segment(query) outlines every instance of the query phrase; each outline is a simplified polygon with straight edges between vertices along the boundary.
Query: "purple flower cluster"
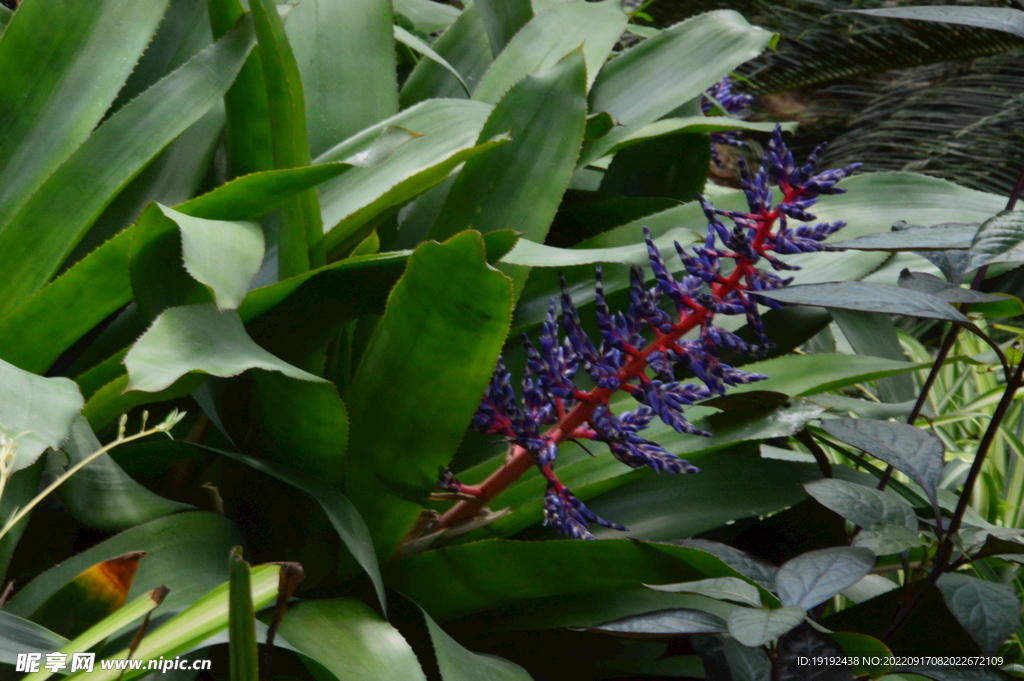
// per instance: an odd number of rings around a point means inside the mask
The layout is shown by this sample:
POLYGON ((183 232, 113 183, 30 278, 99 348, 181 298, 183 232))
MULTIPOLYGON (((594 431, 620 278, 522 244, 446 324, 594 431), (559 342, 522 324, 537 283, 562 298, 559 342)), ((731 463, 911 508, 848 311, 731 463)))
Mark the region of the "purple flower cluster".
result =
MULTIPOLYGON (((750 95, 733 93, 731 77, 727 76, 708 89, 700 101, 702 112, 706 115, 712 111, 717 104, 729 114, 737 113, 749 107, 754 102, 754 97, 750 95)), ((725 145, 737 147, 749 147, 748 143, 739 138, 736 131, 711 132, 712 145, 711 150, 713 162, 717 165, 722 165, 721 159, 715 145, 725 145)))
MULTIPOLYGON (((606 300, 601 271, 598 267, 594 310, 600 339, 596 342, 586 332, 563 280, 560 315, 553 299, 536 341, 524 336, 527 360, 519 396, 513 387, 511 375, 500 358, 472 424, 483 433, 503 435, 514 447, 512 458, 528 456, 548 481, 544 502, 545 524, 575 538, 591 538, 589 523, 624 529, 595 515, 559 481, 553 470, 560 442, 590 440, 604 443, 619 461, 634 468, 649 467, 659 472, 696 473, 699 469, 639 434, 657 417, 681 434, 709 435, 685 419, 685 408, 735 386, 765 379, 764 375, 741 371, 722 362, 717 354, 723 348, 754 356, 771 347, 757 305, 779 306, 756 293, 787 285, 790 281, 756 265, 763 259, 775 270, 799 269, 770 255, 823 250, 822 241, 845 224, 839 222, 787 227, 787 219, 815 220, 807 210, 823 195, 844 192, 835 185, 857 167, 814 173, 819 151, 797 169, 777 127, 760 168, 754 175, 743 167, 743 188, 747 195, 749 212, 723 211, 700 199, 709 225, 705 242, 687 251, 676 243, 683 270, 673 275, 646 228, 645 237, 655 284, 649 288, 639 267, 632 270, 628 309, 612 312, 606 300), (755 340, 753 344, 714 324, 715 315, 744 315, 755 340), (631 412, 613 413, 608 399, 622 389, 641 405, 631 412), (676 380, 677 369, 695 376, 699 383, 676 380), (773 206, 772 182, 782 190, 782 200, 773 206), (733 262, 731 270, 722 270, 724 259, 733 262), (734 227, 726 227, 721 218, 729 218, 734 227), (697 337, 683 339, 693 330, 697 337)), ((444 488, 459 492, 460 482, 445 477, 444 488)), ((477 489, 484 500, 490 499, 487 481, 477 489)))

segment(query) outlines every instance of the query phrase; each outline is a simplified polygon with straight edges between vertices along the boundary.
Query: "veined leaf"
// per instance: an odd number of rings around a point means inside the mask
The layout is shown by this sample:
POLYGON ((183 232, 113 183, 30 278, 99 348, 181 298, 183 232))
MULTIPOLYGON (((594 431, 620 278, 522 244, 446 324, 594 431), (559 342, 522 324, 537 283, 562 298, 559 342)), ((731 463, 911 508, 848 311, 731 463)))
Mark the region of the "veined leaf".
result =
POLYGON ((16 438, 12 470, 16 471, 30 466, 46 448, 57 448, 67 438, 73 424, 83 406, 82 396, 74 382, 62 377, 45 378, 22 370, 0 359, 0 426, 7 431, 6 436, 16 438))
POLYGON ((838 547, 811 551, 790 560, 783 564, 776 575, 775 587, 782 604, 787 607, 796 607, 809 610, 856 583, 875 566, 875 556, 870 550, 860 548, 838 547))
POLYGON ((859 532, 852 542, 852 546, 870 549, 877 556, 883 556, 897 554, 909 549, 925 545, 924 541, 918 536, 917 532, 909 529, 903 525, 887 523, 882 523, 859 532))
MULTIPOLYGON (((1024 215, 1011 211, 1004 211, 983 222, 970 246, 970 268, 972 269, 999 262, 1017 262, 1024 261, 1024 215)), ((1019 12, 1023 18, 1024 12, 1019 12)))
POLYGON ((726 600, 756 607, 762 607, 760 593, 755 586, 741 579, 730 577, 724 577, 683 583, 656 585, 646 585, 650 588, 660 591, 675 593, 690 593, 702 595, 721 600, 726 600))
MULTIPOLYGON (((548 70, 581 45, 587 73, 587 88, 589 89, 626 25, 627 19, 618 0, 604 0, 600 2, 567 2, 533 18, 517 33, 497 57, 473 94, 474 100, 495 104, 516 83, 529 74, 548 70)), ((594 111, 606 110, 594 107, 594 111)))
POLYGON ((124 358, 130 379, 125 390, 156 392, 166 389, 186 373, 198 371, 221 377, 233 376, 253 368, 277 371, 294 378, 311 381, 325 380, 286 363, 259 347, 247 334, 238 313, 233 311, 217 312, 211 303, 170 308, 161 314, 146 333, 136 343, 124 358))
POLYGON ((88 138, 120 90, 159 25, 169 0, 107 0, 85 3, 62 0, 59 5, 43 0, 28 0, 20 5, 16 20, 4 32, 0 50, 0 147, 5 151, 0 159, 0 229, 7 227, 16 211, 88 138))
POLYGON ((360 454, 349 458, 345 489, 368 523, 379 557, 390 557, 418 515, 420 506, 455 452, 480 398, 506 335, 511 314, 510 282, 486 264, 483 241, 477 232, 465 232, 442 244, 426 242, 411 256, 405 274, 392 291, 385 314, 369 342, 346 396, 351 419, 350 450, 360 454), (443 402, 434 398, 439 394, 445 395, 443 402))
POLYGON ((898 282, 899 287, 927 293, 949 303, 997 303, 1006 300, 1006 298, 987 294, 981 292, 963 288, 927 273, 913 272, 905 269, 901 272, 898 282))
POLYGON ((984 654, 995 654, 1001 646, 1020 626, 1021 602, 1012 586, 988 581, 961 573, 947 573, 938 578, 937 585, 947 606, 959 622, 977 643, 984 654))
POLYGON ((740 643, 730 636, 720 635, 698 635, 691 638, 694 649, 699 655, 709 678, 715 679, 720 678, 735 681, 760 681, 771 674, 772 663, 762 648, 751 648, 740 643))
POLYGON ((30 615, 32 620, 68 638, 77 637, 112 613, 120 609, 125 603, 133 583, 140 560, 146 555, 144 551, 136 551, 106 560, 93 566, 81 573, 51 596, 30 615))
POLYGON ((7 275, 0 283, 0 318, 8 314, 44 285, 57 270, 105 205, 161 150, 220 100, 252 47, 252 30, 248 21, 243 21, 219 41, 190 60, 106 120, 38 190, 0 234, 0 246, 7 275))
POLYGON ((758 293, 771 299, 790 304, 810 305, 848 310, 894 314, 949 321, 967 324, 968 320, 958 311, 940 299, 926 293, 880 284, 861 282, 839 282, 833 283, 793 286, 758 293))
MULTIPOLYGON (((133 658, 154 659, 161 657, 172 658, 185 652, 228 626, 229 610, 229 583, 224 583, 144 638, 134 652, 133 658)), ((261 565, 251 571, 251 597, 254 609, 259 609, 271 603, 277 597, 280 565, 261 565)), ((102 670, 96 669, 91 672, 80 672, 65 678, 79 680, 103 681, 127 680, 146 675, 148 670, 102 670)), ((128 653, 124 651, 107 659, 125 659, 128 653)))
POLYGON ((802 623, 806 616, 804 610, 799 607, 784 607, 776 610, 767 610, 744 608, 736 609, 730 616, 728 622, 728 631, 740 643, 749 647, 758 647, 766 644, 776 639, 790 631, 802 623))
POLYGON ((860 14, 890 18, 907 19, 974 26, 1001 31, 1024 37, 1024 12, 1016 9, 997 7, 948 6, 924 6, 920 7, 906 7, 865 10, 850 10, 860 14))
POLYGON ((690 634, 709 633, 724 633, 728 631, 726 621, 716 615, 692 609, 674 609, 637 615, 596 625, 590 630, 605 632, 627 637, 645 638, 664 637, 672 638, 690 634))
POLYGON ((804 485, 806 491, 821 504, 863 528, 869 528, 880 523, 890 523, 899 525, 913 531, 918 530, 918 518, 913 508, 900 497, 873 488, 836 479, 822 479, 804 485))
POLYGON ((930 227, 921 227, 911 226, 905 229, 862 235, 852 239, 835 243, 836 248, 858 250, 875 250, 895 252, 904 251, 937 251, 969 249, 981 224, 944 223, 930 227))

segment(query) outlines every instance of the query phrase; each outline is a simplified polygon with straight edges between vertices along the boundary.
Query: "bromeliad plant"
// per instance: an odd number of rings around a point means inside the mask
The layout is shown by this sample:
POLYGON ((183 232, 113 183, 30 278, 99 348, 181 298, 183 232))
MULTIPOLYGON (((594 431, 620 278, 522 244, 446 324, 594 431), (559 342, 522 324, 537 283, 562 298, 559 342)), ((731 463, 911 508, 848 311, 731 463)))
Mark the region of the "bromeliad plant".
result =
POLYGON ((727 388, 769 378, 761 374, 742 371, 720 362, 720 347, 754 356, 773 347, 764 330, 758 304, 779 310, 782 306, 758 293, 783 287, 791 281, 757 266, 766 262, 775 270, 798 270, 775 256, 828 250, 822 242, 846 224, 840 221, 787 228, 787 218, 810 223, 817 217, 807 211, 823 196, 845 193, 837 184, 859 166, 817 173, 816 164, 823 147, 813 152, 804 165, 797 167, 779 128, 775 130, 759 169, 752 174, 742 165, 742 184, 749 208, 745 212, 721 210, 698 197, 709 224, 705 241, 689 253, 676 241, 674 245, 685 269, 685 277, 675 279, 645 227, 646 244, 656 284, 650 289, 640 268, 631 271, 629 293, 631 304, 625 312, 612 313, 605 299, 601 269, 596 272, 595 312, 601 339, 596 343, 588 336, 563 279, 560 324, 553 299, 539 337, 539 350, 524 336, 528 358, 519 401, 504 363, 500 360, 472 424, 483 433, 504 435, 513 446, 506 464, 478 487, 463 485, 447 474, 441 488, 470 498, 443 515, 438 524, 443 529, 470 517, 534 464, 547 482, 544 504, 545 524, 571 537, 590 539, 589 522, 621 530, 626 528, 594 515, 558 478, 554 470, 559 444, 568 440, 590 440, 606 444, 614 457, 631 468, 649 467, 661 473, 698 473, 699 469, 639 435, 656 416, 679 433, 710 435, 686 420, 683 409, 714 395, 724 395, 727 388), (744 315, 754 337, 753 345, 715 324, 715 315, 744 315), (612 413, 608 400, 620 389, 644 406, 619 415, 612 413), (701 380, 703 387, 675 379, 676 366, 701 380), (595 385, 587 391, 572 380, 581 368, 595 385), (778 185, 782 198, 775 204, 771 185, 778 185), (730 218, 735 227, 728 229, 720 217, 730 218), (671 304, 673 315, 662 308, 663 300, 671 304), (697 338, 683 339, 697 329, 697 338))

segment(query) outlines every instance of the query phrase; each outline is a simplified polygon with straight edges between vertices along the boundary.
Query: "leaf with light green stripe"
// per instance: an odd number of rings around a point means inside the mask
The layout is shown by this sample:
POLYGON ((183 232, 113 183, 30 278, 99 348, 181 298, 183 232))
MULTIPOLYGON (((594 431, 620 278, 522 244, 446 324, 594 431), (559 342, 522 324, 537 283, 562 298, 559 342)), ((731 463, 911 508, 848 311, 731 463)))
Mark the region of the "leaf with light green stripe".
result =
POLYGON ((600 2, 569 2, 536 16, 519 31, 495 60, 473 94, 475 100, 490 103, 497 103, 513 85, 529 74, 548 70, 581 45, 586 66, 588 90, 625 27, 627 19, 618 0, 604 0, 600 2))
MULTIPOLYGON (((164 587, 159 587, 146 593, 112 613, 74 639, 63 644, 58 649, 50 648, 48 652, 55 650, 68 655, 78 652, 86 652, 160 606, 169 591, 164 587)), ((41 670, 24 677, 23 681, 44 681, 54 675, 45 669, 41 670)))
POLYGON ((590 96, 590 111, 607 111, 620 126, 603 138, 589 145, 583 155, 588 159, 597 159, 626 138, 693 99, 741 64, 756 57, 765 49, 772 37, 772 33, 751 25, 739 14, 729 9, 702 14, 675 25, 625 51, 604 66, 593 85, 590 96))
POLYGON ((351 423, 349 450, 360 454, 349 457, 345 491, 367 521, 379 557, 390 558, 420 511, 420 507, 455 452, 493 370, 493 366, 508 331, 512 307, 510 280, 487 264, 483 240, 477 232, 467 231, 442 244, 427 241, 411 255, 405 274, 392 291, 385 313, 367 347, 346 395, 351 423))
POLYGON ((397 78, 393 30, 393 14, 390 0, 303 0, 288 13, 286 30, 301 77, 306 109, 310 153, 315 156, 364 129, 398 112, 397 78))
POLYGON ((229 607, 228 618, 230 677, 231 681, 259 681, 258 647, 256 637, 256 621, 252 593, 250 565, 243 559, 241 546, 236 546, 230 554, 229 607))
MULTIPOLYGON (((185 652, 213 635, 227 628, 229 615, 229 584, 225 583, 216 588, 194 604, 145 637, 134 652, 133 659, 143 659, 172 658, 185 652)), ((258 610, 274 601, 278 592, 278 577, 281 569, 281 565, 262 565, 253 569, 251 575, 251 596, 254 609, 258 610)), ((95 669, 91 672, 79 672, 65 678, 80 681, 115 681, 120 678, 125 681, 148 674, 146 669, 131 671, 95 669)), ((128 653, 124 651, 107 659, 125 659, 128 653)))
POLYGON ((0 43, 0 175, 0 230, 4 229, 20 206, 85 142, 110 106, 153 36, 169 1, 165 0, 100 0, 82 3, 75 0, 25 0, 0 43))
MULTIPOLYGON (((586 123, 586 74, 582 52, 576 49, 550 70, 523 78, 497 104, 480 134, 479 143, 509 130, 513 139, 489 154, 470 159, 460 172, 429 234, 429 238, 443 240, 463 229, 475 229, 483 234, 508 229, 543 243, 574 169, 586 123)), ((511 274, 519 289, 526 278, 527 271, 518 269, 511 274)))
MULTIPOLYGON (((310 153, 302 79, 275 2, 271 0, 251 0, 250 9, 256 30, 268 101, 275 167, 280 169, 310 166, 310 153)), ((281 212, 278 239, 278 272, 281 279, 297 275, 323 264, 322 257, 311 254, 310 247, 320 236, 322 225, 319 202, 315 191, 307 190, 283 202, 281 212)))
POLYGON ((0 247, 6 276, 0 282, 0 318, 7 315, 46 283, 106 204, 163 148, 220 100, 252 47, 252 31, 248 22, 244 21, 223 38, 172 73, 109 118, 39 189, 0 234, 0 247))

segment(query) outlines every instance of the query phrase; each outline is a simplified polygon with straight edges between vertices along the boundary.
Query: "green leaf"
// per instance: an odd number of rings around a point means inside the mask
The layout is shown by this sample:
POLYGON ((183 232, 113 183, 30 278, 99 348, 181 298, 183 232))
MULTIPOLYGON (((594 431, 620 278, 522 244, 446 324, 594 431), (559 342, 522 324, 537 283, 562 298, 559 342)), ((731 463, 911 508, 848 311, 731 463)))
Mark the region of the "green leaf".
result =
POLYGON ((1021 616, 1021 603, 1014 588, 1010 585, 986 581, 969 575, 957 573, 948 573, 939 577, 937 585, 947 606, 957 620, 978 644, 983 654, 989 655, 997 653, 1002 645, 1020 626, 1021 616))
POLYGON ((360 455, 348 458, 347 493, 369 524, 379 557, 390 557, 419 513, 419 507, 454 454, 489 378, 509 326, 511 307, 509 280, 486 264, 483 240, 476 232, 465 232, 442 244, 426 242, 411 256, 405 274, 392 291, 385 313, 365 351, 347 394, 351 421, 350 450, 360 455))
POLYGON ((385 565, 385 572, 390 585, 422 605, 434 617, 442 621, 470 613, 498 608, 523 600, 639 588, 644 583, 666 583, 713 577, 738 576, 720 560, 706 552, 677 546, 622 540, 520 542, 501 540, 490 540, 438 549, 385 565), (459 570, 452 570, 451 565, 460 565, 459 570))
POLYGON ((869 528, 857 534, 852 541, 852 546, 870 549, 877 556, 882 556, 896 554, 915 547, 922 546, 926 543, 918 536, 917 532, 902 525, 883 523, 869 528))
POLYGON ((963 323, 968 323, 966 317, 942 300, 928 294, 887 285, 862 282, 838 282, 812 285, 793 286, 760 293, 766 297, 785 303, 818 306, 848 310, 896 314, 963 323))
MULTIPOLYGON (((0 523, 5 523, 34 498, 40 488, 40 482, 45 460, 38 460, 35 464, 14 473, 6 483, 0 503, 0 523)), ((2 581, 10 565, 14 552, 28 525, 31 516, 27 515, 11 527, 4 537, 0 540, 0 581, 2 581)))
POLYGON ((890 18, 919 20, 981 27, 1005 32, 1024 37, 1024 12, 1015 9, 998 7, 927 6, 925 7, 907 7, 866 10, 850 10, 860 14, 890 18))
POLYGON ((928 367, 930 363, 905 362, 866 356, 822 353, 813 355, 792 355, 745 365, 743 370, 765 374, 771 378, 745 386, 736 386, 730 390, 736 393, 757 390, 773 391, 791 395, 812 395, 928 367))
POLYGON ((398 106, 392 8, 389 0, 312 0, 296 5, 289 14, 286 26, 288 38, 293 48, 304 92, 310 153, 315 156, 364 129, 396 113, 398 106))
POLYGON ((691 202, 703 188, 707 181, 709 165, 711 161, 711 145, 708 135, 699 133, 677 132, 636 142, 616 153, 606 171, 600 186, 601 191, 627 197, 664 197, 691 202))
POLYGON ((146 555, 144 551, 134 551, 102 561, 82 572, 55 592, 30 615, 30 619, 64 636, 77 637, 112 613, 118 610, 125 604, 141 559, 146 555))
MULTIPOLYGON (((795 132, 796 123, 756 122, 721 116, 702 116, 695 116, 664 118, 644 126, 623 137, 608 153, 615 153, 637 143, 658 138, 675 133, 707 133, 739 130, 771 133, 779 124, 785 132, 795 132)), ((595 136, 587 135, 588 140, 597 138, 595 136)))
POLYGON ((860 548, 838 547, 811 551, 790 560, 783 564, 776 575, 776 590, 783 605, 789 607, 797 607, 809 610, 851 586, 868 574, 875 564, 875 556, 870 550, 860 548))
POLYGON ((443 681, 477 681, 483 679, 487 681, 531 681, 532 677, 526 670, 511 662, 491 655, 474 653, 466 649, 444 631, 430 616, 427 612, 421 609, 432 641, 437 662, 443 681))
POLYGON ((250 565, 242 558, 242 550, 239 545, 233 549, 229 557, 230 570, 228 620, 230 677, 231 681, 259 681, 258 649, 256 637, 256 622, 252 595, 250 565))
POLYGON ((20 5, 17 18, 4 33, 0 48, 0 147, 5 151, 0 159, 0 226, 8 226, 13 215, 34 192, 85 142, 108 109, 152 37, 168 4, 167 0, 106 0, 81 4, 68 0, 58 5, 46 1, 30 0, 20 5))
MULTIPOLYGON (((57 493, 69 514, 87 527, 107 531, 123 530, 174 513, 193 509, 189 505, 163 498, 141 485, 122 470, 109 454, 103 454, 83 468, 59 487, 57 493)), ((71 428, 69 440, 60 448, 67 456, 68 466, 74 465, 103 447, 85 418, 79 417, 71 428)))
MULTIPOLYGON (((646 244, 642 242, 634 245, 603 248, 557 248, 526 239, 521 239, 509 253, 502 258, 502 262, 532 267, 564 267, 600 263, 616 263, 640 265, 649 265, 649 257, 646 244)), ((654 240, 657 247, 664 257, 675 253, 674 241, 691 242, 697 238, 696 233, 684 228, 679 228, 668 232, 654 240)))
POLYGON ((676 545, 693 548, 707 552, 717 557, 739 573, 766 589, 773 589, 777 567, 761 560, 729 545, 705 539, 683 539, 671 543, 676 545))
POLYGON ((840 241, 834 245, 838 248, 870 251, 875 250, 894 252, 909 251, 941 251, 963 249, 969 249, 980 227, 980 223, 965 224, 961 223, 942 223, 930 227, 910 226, 904 229, 862 235, 846 241, 840 241))
POLYGON ((646 585, 650 588, 660 591, 675 593, 689 593, 698 594, 721 600, 726 600, 762 608, 760 593, 754 585, 737 578, 723 577, 692 582, 658 585, 646 585))
POLYGON ((694 649, 700 655, 706 674, 711 681, 761 681, 772 673, 772 663, 763 649, 744 646, 730 636, 720 635, 698 635, 691 638, 694 649))
MULTIPOLYGON (((186 652, 215 634, 227 628, 229 619, 229 583, 224 583, 217 587, 143 639, 133 653, 131 657, 144 659, 171 658, 186 652)), ((250 596, 255 610, 259 609, 273 602, 278 592, 280 565, 261 565, 252 570, 250 596)), ((148 670, 143 669, 133 671, 112 669, 108 670, 95 669, 91 672, 80 672, 65 678, 81 681, 85 679, 103 681, 128 680, 146 675, 148 670)), ((106 659, 125 659, 129 651, 124 651, 106 659)))
MULTIPOLYGON (((309 166, 311 161, 302 78, 275 2, 271 0, 253 0, 250 7, 257 35, 269 109, 275 167, 279 169, 309 166)), ((289 199, 282 204, 278 238, 278 273, 280 279, 289 278, 324 264, 311 254, 310 247, 319 240, 322 228, 320 209, 316 192, 309 189, 289 199)))
POLYGON ((759 55, 772 37, 772 33, 751 25, 736 12, 726 10, 705 13, 670 27, 630 48, 604 66, 593 85, 590 97, 590 111, 607 111, 621 126, 587 148, 580 163, 585 164, 602 156, 626 138, 699 96, 709 87, 743 63, 759 55))
POLYGON ((417 30, 429 35, 447 29, 462 13, 453 6, 433 2, 432 0, 395 0, 393 4, 395 12, 408 19, 413 23, 417 30))
POLYGON ((628 637, 645 638, 665 637, 673 638, 688 634, 711 633, 724 633, 728 631, 725 619, 712 614, 692 609, 675 609, 642 614, 603 623, 592 627, 591 631, 601 631, 628 637))
POLYGON ((248 22, 243 21, 215 44, 200 53, 107 119, 39 189, 0 234, 0 246, 7 275, 0 284, 0 317, 5 316, 45 284, 56 271, 107 203, 160 151, 220 100, 252 47, 252 31, 248 22))
POLYGON ((316 677, 345 681, 352 679, 371 681, 425 681, 425 677, 411 647, 395 628, 360 601, 353 599, 323 599, 305 601, 292 606, 281 623, 279 633, 304 656, 315 662, 313 669, 316 677))
MULTIPOLYGON (((495 104, 516 83, 529 74, 543 72, 553 67, 569 53, 581 46, 586 67, 588 90, 626 25, 627 18, 617 0, 604 0, 600 2, 567 2, 534 17, 509 42, 482 79, 473 95, 474 100, 495 104)), ((608 110, 601 107, 591 107, 593 111, 608 110)))
POLYGON ((898 282, 898 287, 927 293, 949 303, 990 303, 1003 302, 1005 298, 963 288, 926 273, 914 272, 905 269, 901 272, 898 282))
POLYGON ((396 24, 394 28, 395 39, 399 42, 416 51, 445 68, 450 73, 454 76, 463 87, 468 97, 470 93, 470 89, 461 75, 451 64, 435 51, 427 44, 411 33, 400 26, 396 24))
POLYGON ((819 480, 803 485, 808 493, 824 506, 863 528, 870 528, 880 523, 888 523, 895 524, 914 532, 918 529, 918 519, 913 507, 898 496, 869 487, 832 478, 819 480))
POLYGON ((487 32, 493 55, 499 55, 515 34, 527 24, 535 16, 530 0, 481 0, 478 6, 482 21, 487 32))
POLYGON ((264 350, 249 337, 236 311, 218 312, 211 303, 171 308, 162 313, 148 330, 131 348, 124 360, 130 378, 126 389, 153 392, 164 390, 188 372, 199 371, 221 377, 233 376, 254 368, 280 372, 293 378, 310 381, 325 381, 323 379, 290 365, 264 350))
POLYGON ((905 424, 867 419, 831 419, 822 422, 821 427, 830 435, 845 443, 862 450, 903 472, 921 487, 932 502, 937 505, 937 490, 943 467, 945 450, 941 440, 927 431, 905 424))
POLYGON ((243 539, 230 521, 218 514, 201 512, 187 512, 164 517, 132 528, 71 557, 46 571, 22 587, 5 606, 6 611, 25 618, 35 611, 51 596, 80 573, 99 562, 133 551, 146 551, 147 557, 140 564, 127 598, 132 599, 164 584, 171 590, 163 605, 169 610, 188 606, 210 589, 228 578, 227 565, 223 556, 243 539))
POLYGON ((7 430, 7 436, 16 438, 12 472, 31 466, 46 448, 57 448, 67 438, 73 424, 83 406, 82 396, 73 381, 60 377, 46 378, 32 374, 0 360, 0 427, 7 430))
POLYGON ((843 659, 843 650, 822 632, 812 626, 812 620, 808 620, 780 640, 776 650, 776 664, 779 668, 778 677, 781 681, 855 681, 849 665, 850 660, 843 659))
POLYGON ((4 611, 0 611, 0 662, 12 665, 16 663, 18 654, 31 653, 38 653, 45 654, 61 649, 68 643, 67 639, 31 621, 4 611))
POLYGON ((756 647, 764 645, 778 638, 801 624, 805 618, 805 611, 799 607, 784 607, 776 610, 769 610, 742 608, 733 611, 728 620, 728 631, 734 638, 742 644, 751 647, 756 647))
POLYGON ((1009 211, 1002 211, 982 224, 970 246, 970 269, 996 263, 1007 262, 1016 263, 1024 260, 1024 215, 1009 211))
MULTIPOLYGON (((900 361, 905 360, 906 356, 899 342, 893 321, 889 315, 846 310, 832 309, 830 314, 839 326, 841 331, 857 354, 880 357, 900 361)), ((910 375, 899 375, 877 381, 877 387, 882 401, 888 403, 900 403, 917 399, 917 389, 910 375)))
MULTIPOLYGON (((586 114, 586 75, 582 52, 575 50, 549 70, 525 77, 508 91, 497 104, 481 131, 478 144, 504 132, 511 134, 513 140, 486 155, 469 160, 459 174, 429 234, 429 238, 443 240, 463 229, 469 228, 485 233, 508 229, 518 231, 526 238, 542 243, 546 236, 572 174, 584 133, 586 114)), ((512 274, 518 289, 525 280, 527 272, 517 271, 512 274)))
POLYGON ((242 302, 263 260, 264 252, 263 232, 259 225, 251 222, 209 220, 193 217, 164 206, 158 206, 164 216, 176 223, 180 230, 184 267, 192 277, 209 288, 213 295, 219 310, 236 309, 242 302))
POLYGON ((220 450, 213 450, 220 454, 238 461, 267 474, 298 489, 311 496, 319 503, 345 545, 368 575, 373 583, 383 612, 387 611, 384 587, 371 536, 365 522, 349 499, 340 492, 328 488, 302 472, 240 453, 220 450))
MULTIPOLYGON (((481 17, 480 8, 471 4, 457 16, 450 26, 432 45, 433 49, 460 73, 471 92, 494 61, 487 33, 481 17)), ((441 65, 431 60, 421 60, 403 85, 398 99, 403 109, 434 98, 462 98, 468 96, 464 90, 462 84, 441 65)), ((439 5, 428 0, 420 0, 432 6, 439 5)), ((396 11, 404 13, 396 2, 396 11)))

